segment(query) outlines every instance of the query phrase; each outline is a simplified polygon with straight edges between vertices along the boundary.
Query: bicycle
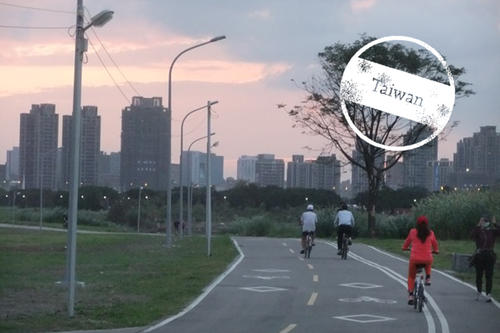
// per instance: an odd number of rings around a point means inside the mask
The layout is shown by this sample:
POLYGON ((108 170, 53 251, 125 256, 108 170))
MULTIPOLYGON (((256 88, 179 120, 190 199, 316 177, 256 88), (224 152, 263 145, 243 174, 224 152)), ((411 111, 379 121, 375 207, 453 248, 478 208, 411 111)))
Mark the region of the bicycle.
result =
POLYGON ((312 232, 307 232, 305 241, 304 258, 310 258, 310 256, 312 248, 313 241, 312 232))
POLYGON ((342 260, 346 260, 347 259, 347 255, 349 250, 349 243, 348 245, 349 240, 346 234, 347 233, 344 233, 342 239, 341 257, 342 260))

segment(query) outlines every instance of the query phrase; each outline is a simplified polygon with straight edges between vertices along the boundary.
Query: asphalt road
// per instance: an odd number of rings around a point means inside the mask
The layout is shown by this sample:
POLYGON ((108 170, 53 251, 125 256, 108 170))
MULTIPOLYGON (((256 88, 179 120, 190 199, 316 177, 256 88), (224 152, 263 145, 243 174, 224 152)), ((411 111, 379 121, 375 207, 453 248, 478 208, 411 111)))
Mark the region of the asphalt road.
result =
POLYGON ((243 255, 233 266, 231 271, 206 291, 192 308, 178 316, 164 320, 144 329, 143 332, 184 332, 215 332, 219 333, 252 332, 280 333, 319 332, 492 332, 500 332, 500 310, 497 304, 475 301, 475 290, 443 273, 433 272, 431 287, 427 287, 429 301, 421 314, 407 304, 406 280, 407 264, 400 258, 392 256, 365 245, 354 244, 347 261, 340 260, 332 243, 318 241, 312 252, 311 259, 303 259, 299 252, 299 241, 290 239, 246 238, 234 238, 243 255))

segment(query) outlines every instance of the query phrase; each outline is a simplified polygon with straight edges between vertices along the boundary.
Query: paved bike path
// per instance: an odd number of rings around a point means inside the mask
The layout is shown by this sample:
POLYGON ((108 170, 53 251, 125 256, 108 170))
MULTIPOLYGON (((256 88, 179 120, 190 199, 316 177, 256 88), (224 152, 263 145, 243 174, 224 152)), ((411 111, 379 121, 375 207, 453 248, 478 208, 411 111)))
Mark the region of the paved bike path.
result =
POLYGON ((500 326, 500 311, 495 305, 474 301, 474 291, 467 287, 444 276, 434 273, 433 284, 428 290, 432 300, 423 313, 417 313, 407 304, 406 279, 407 263, 379 252, 365 245, 355 244, 352 248, 351 256, 345 262, 339 259, 333 244, 319 241, 313 249, 311 258, 303 260, 299 254, 299 241, 290 239, 246 238, 235 238, 245 257, 195 308, 171 322, 149 327, 147 332, 304 332, 329 332, 333 330, 349 332, 402 332, 470 332, 473 326, 476 332, 495 332, 500 326))

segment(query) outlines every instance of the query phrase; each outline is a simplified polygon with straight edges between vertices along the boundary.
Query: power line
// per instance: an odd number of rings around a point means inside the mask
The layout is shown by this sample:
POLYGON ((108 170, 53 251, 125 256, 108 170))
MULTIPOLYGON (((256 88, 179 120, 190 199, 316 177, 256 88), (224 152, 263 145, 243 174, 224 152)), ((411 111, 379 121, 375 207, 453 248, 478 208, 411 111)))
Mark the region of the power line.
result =
POLYGON ((64 27, 44 26, 23 26, 5 25, 0 25, 0 28, 11 29, 31 29, 36 30, 55 29, 66 29, 70 28, 68 26, 64 27))
POLYGON ((20 8, 25 9, 42 11, 49 12, 58 13, 71 14, 75 14, 75 12, 62 10, 53 9, 47 8, 35 7, 19 5, 12 4, 10 3, 0 2, 0 5, 11 7, 20 8))
POLYGON ((104 62, 98 53, 91 40, 88 40, 97 57, 107 73, 113 82, 115 86, 120 92, 121 94, 127 102, 128 103, 130 104, 130 100, 123 91, 118 84, 112 75, 104 62))
MULTIPOLYGON (((111 55, 108 51, 103 42, 102 42, 94 28, 91 25, 91 29, 95 37, 98 41, 110 60, 118 71, 129 86, 138 96, 143 96, 128 79, 122 71, 111 55)), ((88 16, 92 16, 89 10, 85 7, 86 13, 87 11, 88 16)))

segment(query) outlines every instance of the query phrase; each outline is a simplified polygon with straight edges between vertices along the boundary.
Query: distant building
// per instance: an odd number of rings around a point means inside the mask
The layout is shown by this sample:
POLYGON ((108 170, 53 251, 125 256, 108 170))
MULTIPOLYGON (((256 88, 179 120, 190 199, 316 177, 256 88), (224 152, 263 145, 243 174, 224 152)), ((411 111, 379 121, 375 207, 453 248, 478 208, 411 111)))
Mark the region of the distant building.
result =
MULTIPOLYGON (((396 190, 404 187, 404 166, 402 162, 398 161, 388 170, 386 171, 385 178, 385 185, 391 189, 396 190)), ((393 155, 387 157, 387 164, 392 163, 393 159, 393 155)))
POLYGON ((7 189, 8 187, 8 182, 6 178, 6 164, 0 164, 0 187, 3 188, 7 189))
POLYGON ((316 160, 304 161, 304 157, 301 155, 292 155, 292 161, 287 164, 287 188, 310 188, 317 189, 336 190, 340 185, 340 161, 337 160, 335 155, 329 156, 319 156, 316 160))
POLYGON ((255 173, 256 175, 255 167, 257 159, 257 157, 255 156, 250 156, 244 155, 239 158, 238 157, 237 166, 237 180, 244 181, 251 183, 255 183, 255 173))
MULTIPOLYGON (((97 185, 98 181, 98 160, 100 152, 101 117, 97 114, 98 110, 96 106, 83 106, 81 114, 81 134, 80 157, 80 181, 81 185, 97 185)), ((63 115, 62 161, 63 185, 69 184, 71 177, 71 167, 73 127, 73 116, 63 115)), ((66 190, 70 186, 65 186, 66 190)))
MULTIPOLYGON (((207 154, 202 152, 194 151, 186 151, 182 154, 183 158, 183 184, 187 185, 189 184, 203 186, 207 185, 207 154)), ((224 157, 211 154, 211 185, 221 185, 225 183, 223 176, 223 171, 224 157)))
POLYGON ((153 190, 166 190, 167 186, 167 172, 168 162, 167 151, 168 139, 170 135, 168 130, 169 118, 169 110, 163 107, 161 97, 144 98, 135 96, 132 100, 132 104, 123 109, 122 114, 121 155, 120 177, 121 189, 125 191, 132 188, 137 188, 146 184, 153 190))
POLYGON ((443 158, 437 161, 428 161, 426 169, 426 184, 425 188, 430 191, 439 191, 443 187, 447 186, 452 188, 452 182, 453 162, 446 158, 443 158))
POLYGON ((6 163, 6 180, 11 181, 15 181, 19 180, 19 168, 20 170, 19 164, 20 158, 19 147, 13 147, 12 150, 8 150, 7 152, 6 163))
POLYGON ((55 113, 55 104, 33 104, 29 113, 22 113, 20 116, 20 139, 19 152, 20 156, 19 169, 19 176, 22 182, 22 186, 27 189, 38 188, 42 185, 46 189, 56 189, 56 163, 58 139, 58 114, 55 113))
POLYGON ((113 152, 108 154, 104 152, 100 152, 98 160, 98 178, 97 183, 99 186, 103 186, 112 188, 118 191, 120 190, 120 152, 113 152))
POLYGON ((479 132, 474 133, 472 137, 468 137, 464 138, 457 143, 457 151, 454 155, 453 160, 455 182, 457 186, 461 187, 466 184, 481 185, 491 185, 500 182, 500 133, 496 132, 496 126, 482 126, 479 132))
POLYGON ((258 154, 255 169, 256 170, 255 177, 256 184, 263 186, 273 186, 284 187, 284 161, 281 159, 275 159, 275 156, 272 154, 258 154))
MULTIPOLYGON (((403 153, 403 169, 404 167, 403 182, 405 187, 418 187, 429 188, 429 184, 432 184, 432 179, 429 178, 429 174, 425 171, 429 161, 430 162, 438 160, 438 142, 436 137, 433 140, 418 148, 408 150, 403 153)), ((428 131, 424 131, 421 135, 422 138, 428 135, 428 131)), ((406 137, 405 140, 409 140, 406 137)))

